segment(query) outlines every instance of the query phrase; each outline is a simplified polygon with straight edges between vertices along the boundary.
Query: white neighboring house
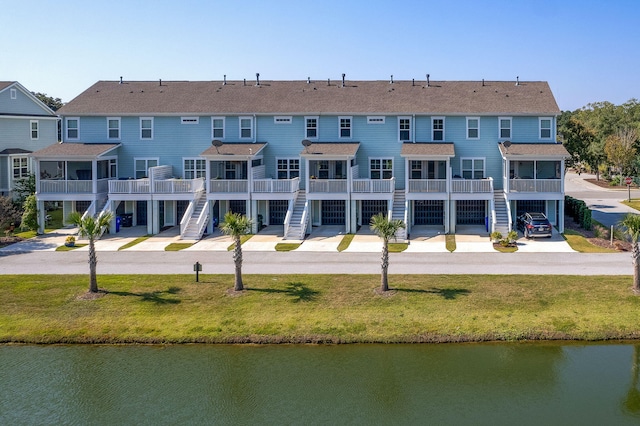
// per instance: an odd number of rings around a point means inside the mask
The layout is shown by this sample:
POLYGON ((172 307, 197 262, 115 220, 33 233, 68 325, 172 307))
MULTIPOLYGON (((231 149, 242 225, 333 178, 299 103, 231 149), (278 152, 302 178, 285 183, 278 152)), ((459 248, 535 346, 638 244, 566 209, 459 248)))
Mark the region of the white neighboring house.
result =
POLYGON ((0 195, 9 196, 14 188, 16 180, 27 176, 35 171, 30 154, 35 151, 58 142, 57 115, 23 86, 17 82, 0 81, 0 195))

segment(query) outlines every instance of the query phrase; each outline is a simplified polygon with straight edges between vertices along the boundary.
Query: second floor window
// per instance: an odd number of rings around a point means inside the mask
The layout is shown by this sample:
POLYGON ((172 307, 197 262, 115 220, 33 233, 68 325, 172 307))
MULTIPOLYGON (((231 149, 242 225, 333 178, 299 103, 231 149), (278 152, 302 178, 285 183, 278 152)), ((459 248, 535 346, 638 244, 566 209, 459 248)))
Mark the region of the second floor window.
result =
POLYGON ((239 118, 240 126, 240 138, 243 139, 249 139, 253 137, 252 130, 252 118, 250 117, 241 117, 239 118))
POLYGON ((153 139, 153 118, 140 118, 140 138, 143 139, 153 139))
POLYGON ((551 123, 551 119, 549 118, 540 118, 539 122, 540 132, 540 139, 551 139, 552 135, 551 123))
POLYGON ((467 139, 479 139, 480 135, 479 134, 479 117, 468 117, 467 120, 467 139))
POLYGON ((291 179, 299 177, 300 165, 299 159, 295 158, 281 158, 277 160, 277 179, 291 179))
POLYGON ((411 119, 408 117, 399 117, 398 121, 399 137, 399 141, 411 141, 411 119))
POLYGON ((461 166, 462 178, 467 179, 484 179, 484 158, 461 158, 461 166))
POLYGON ((148 177, 149 168, 158 166, 158 158, 134 158, 135 168, 135 178, 137 179, 144 178, 148 177))
POLYGON ((206 160, 202 159, 195 158, 193 159, 184 159, 184 178, 189 179, 204 178, 206 175, 206 160))
POLYGON ((66 121, 66 128, 67 132, 66 136, 68 140, 74 140, 79 139, 79 118, 67 118, 66 121))
POLYGON ((506 118, 502 117, 500 118, 499 119, 499 138, 502 139, 508 139, 512 137, 511 134, 511 118, 506 118))
POLYGON ((120 118, 107 118, 108 130, 108 139, 120 139, 120 118))
POLYGON ((432 137, 433 137, 432 141, 443 141, 444 139, 444 118, 438 117, 434 118, 432 118, 432 127, 433 133, 432 137))
POLYGON ((215 139, 224 139, 225 136, 224 129, 225 120, 224 117, 213 117, 212 120, 212 137, 215 139))
POLYGON ((392 159, 370 159, 370 179, 391 179, 393 175, 393 164, 392 159))
POLYGON ((306 125, 305 123, 306 128, 305 135, 306 138, 314 139, 318 137, 318 118, 316 117, 306 117, 305 120, 306 125))
POLYGON ((13 179, 17 179, 24 178, 28 177, 29 172, 28 167, 28 159, 25 155, 25 157, 14 157, 12 161, 12 173, 13 179))
POLYGON ((351 138, 351 117, 340 117, 339 120, 339 137, 342 138, 351 138))
POLYGON ((37 120, 31 120, 30 123, 30 130, 31 140, 38 140, 39 138, 39 121, 37 120))

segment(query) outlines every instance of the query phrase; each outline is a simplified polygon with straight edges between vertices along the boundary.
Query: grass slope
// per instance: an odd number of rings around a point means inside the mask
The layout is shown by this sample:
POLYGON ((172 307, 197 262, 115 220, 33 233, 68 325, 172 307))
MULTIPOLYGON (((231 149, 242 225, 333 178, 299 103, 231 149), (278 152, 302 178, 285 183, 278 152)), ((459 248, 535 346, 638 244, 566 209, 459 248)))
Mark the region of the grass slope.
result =
POLYGON ((234 282, 232 275, 201 275, 199 284, 192 275, 169 275, 99 276, 99 286, 107 292, 97 300, 79 300, 89 286, 87 275, 57 276, 27 276, 5 275, 3 281, 0 302, 0 342, 57 343, 170 343, 193 342, 227 343, 378 342, 446 342, 541 339, 570 339, 591 340, 640 338, 638 319, 640 298, 630 292, 632 277, 472 275, 444 275, 438 276, 390 275, 390 295, 380 296, 373 291, 379 286, 379 275, 244 275, 246 291, 238 296, 228 292, 234 282))

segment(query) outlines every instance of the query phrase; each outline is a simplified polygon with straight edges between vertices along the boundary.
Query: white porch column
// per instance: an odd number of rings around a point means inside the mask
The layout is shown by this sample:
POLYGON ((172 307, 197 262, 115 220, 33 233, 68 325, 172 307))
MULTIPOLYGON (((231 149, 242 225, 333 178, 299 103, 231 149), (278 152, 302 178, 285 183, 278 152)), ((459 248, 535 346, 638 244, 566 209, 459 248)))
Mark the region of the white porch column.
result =
POLYGON ((37 234, 44 234, 45 230, 46 221, 45 218, 46 216, 45 205, 44 201, 37 200, 37 221, 38 225, 37 234))
POLYGON ((159 200, 152 200, 148 201, 149 205, 148 211, 148 219, 147 223, 148 233, 152 235, 160 233, 159 216, 160 211, 159 206, 159 200))
POLYGON ((258 215, 257 200, 247 200, 247 216, 252 222, 251 228, 251 232, 254 234, 259 233, 257 216, 258 215))

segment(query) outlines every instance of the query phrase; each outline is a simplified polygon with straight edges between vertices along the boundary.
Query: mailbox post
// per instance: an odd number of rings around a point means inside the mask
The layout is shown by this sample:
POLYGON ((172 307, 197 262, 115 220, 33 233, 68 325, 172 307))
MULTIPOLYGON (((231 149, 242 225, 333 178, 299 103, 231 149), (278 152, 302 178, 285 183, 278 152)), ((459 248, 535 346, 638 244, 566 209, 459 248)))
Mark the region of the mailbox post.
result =
POLYGON ((630 177, 626 177, 625 180, 625 182, 628 188, 628 200, 630 203, 631 199, 630 192, 630 187, 632 183, 632 178, 630 177))
POLYGON ((202 266, 198 261, 193 265, 193 269, 196 273, 196 282, 199 282, 199 272, 203 271, 202 270, 202 266))

